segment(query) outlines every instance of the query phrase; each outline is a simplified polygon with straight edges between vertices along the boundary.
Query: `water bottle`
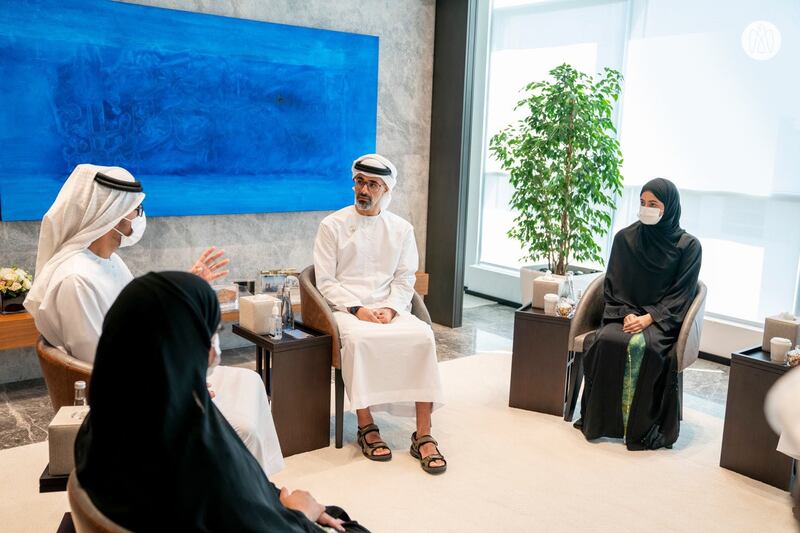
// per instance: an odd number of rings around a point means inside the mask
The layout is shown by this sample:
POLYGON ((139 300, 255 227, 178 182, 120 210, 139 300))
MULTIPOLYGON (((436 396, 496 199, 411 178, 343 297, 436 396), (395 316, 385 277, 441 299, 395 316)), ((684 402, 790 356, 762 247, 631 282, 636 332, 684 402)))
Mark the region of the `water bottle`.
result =
POLYGON ((74 383, 74 389, 75 393, 74 398, 74 406, 87 406, 86 389, 86 382, 81 380, 74 383))
POLYGON ((281 312, 283 329, 294 329, 295 325, 291 299, 289 286, 285 285, 281 297, 281 312))
POLYGON ((567 301, 574 306, 576 302, 573 278, 574 280, 574 272, 568 271, 564 282, 562 282, 559 295, 559 299, 563 299, 567 301))
POLYGON ((561 284, 559 290, 559 301, 557 307, 558 313, 563 317, 568 317, 575 307, 576 302, 573 284, 573 272, 567 272, 565 280, 561 284))
POLYGON ((282 337, 283 324, 282 317, 280 310, 280 305, 277 301, 272 307, 270 335, 273 339, 280 340, 282 337))

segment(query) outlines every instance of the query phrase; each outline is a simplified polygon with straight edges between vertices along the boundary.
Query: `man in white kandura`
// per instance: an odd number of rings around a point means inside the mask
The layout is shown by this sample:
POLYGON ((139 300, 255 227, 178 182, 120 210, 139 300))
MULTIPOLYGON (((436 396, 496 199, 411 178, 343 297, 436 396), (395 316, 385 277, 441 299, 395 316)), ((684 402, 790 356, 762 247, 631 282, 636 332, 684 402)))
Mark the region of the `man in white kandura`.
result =
MULTIPOLYGON (((38 330, 49 343, 86 362, 93 363, 105 315, 121 291, 134 277, 116 252, 118 248, 136 244, 145 232, 146 220, 142 204, 145 197, 141 183, 124 169, 83 164, 77 166, 63 186, 54 203, 43 218, 40 231, 35 279, 24 304, 33 317, 38 330)), ((221 367, 211 372, 208 381, 215 403, 269 475, 283 468, 283 460, 263 384, 255 372, 232 367, 221 367)), ((224 253, 211 247, 202 254, 190 271, 211 282, 228 274, 223 269, 230 260, 219 260, 224 253)), ((131 361, 131 372, 142 371, 131 361)))
POLYGON ((334 310, 342 344, 342 374, 351 407, 356 409, 359 427, 358 441, 364 455, 373 461, 391 460, 391 451, 381 437, 370 410, 384 410, 400 416, 416 416, 417 430, 412 436, 411 453, 428 473, 445 472, 446 462, 430 434, 432 409, 442 404, 442 394, 433 333, 431 327, 410 313, 419 259, 412 224, 387 210, 398 173, 390 161, 378 154, 367 154, 354 161, 352 168, 356 205, 346 207, 326 217, 320 224, 314 247, 314 262, 317 287, 334 310))

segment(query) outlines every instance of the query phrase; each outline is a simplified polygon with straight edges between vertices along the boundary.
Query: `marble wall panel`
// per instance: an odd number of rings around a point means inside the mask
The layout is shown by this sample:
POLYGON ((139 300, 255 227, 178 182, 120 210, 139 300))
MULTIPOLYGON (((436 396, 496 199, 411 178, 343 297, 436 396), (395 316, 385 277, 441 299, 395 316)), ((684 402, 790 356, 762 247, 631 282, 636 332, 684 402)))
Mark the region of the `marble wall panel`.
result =
MULTIPOLYGON (((391 210, 414 224, 420 256, 420 269, 424 270, 426 225, 435 1, 431 0, 310 0, 299 2, 292 0, 141 0, 131 3, 302 26, 380 36, 377 135, 377 150, 396 164, 399 176, 391 210)), ((230 279, 252 279, 261 268, 293 267, 302 268, 312 262, 312 246, 317 227, 326 212, 304 212, 221 216, 148 218, 147 232, 139 244, 119 252, 135 276, 151 270, 188 269, 205 247, 212 244, 224 248, 232 261, 230 279)), ((34 271, 39 222, 0 222, 0 264, 13 264, 34 271)), ((0 352, 0 360, 7 357, 9 365, 0 365, 0 383, 35 377, 39 374, 33 350, 25 350, 10 357, 8 352, 0 352)), ((350 176, 342 176, 342 187, 350 187, 350 176)), ((302 195, 302 184, 298 182, 297 193, 302 195)))

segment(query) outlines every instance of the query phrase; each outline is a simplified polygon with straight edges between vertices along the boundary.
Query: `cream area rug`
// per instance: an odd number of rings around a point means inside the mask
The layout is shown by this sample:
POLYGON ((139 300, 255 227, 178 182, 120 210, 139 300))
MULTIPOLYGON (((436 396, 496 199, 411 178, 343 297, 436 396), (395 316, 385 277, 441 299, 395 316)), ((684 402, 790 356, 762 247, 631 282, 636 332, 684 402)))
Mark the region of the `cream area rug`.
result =
MULTIPOLYGON (((591 443, 559 417, 509 408, 510 353, 493 353, 467 357, 439 364, 448 403, 434 414, 433 432, 450 464, 446 474, 436 477, 424 473, 408 452, 414 420, 377 414, 376 420, 395 455, 389 463, 374 463, 363 457, 354 442, 356 421, 352 413, 345 416, 345 448, 327 448, 287 458, 287 468, 272 479, 277 485, 308 490, 321 502, 340 505, 374 533, 429 532, 776 532, 795 532, 788 493, 718 467, 723 420, 686 408, 680 438, 673 450, 629 453, 619 441, 607 440, 591 443)), ((38 494, 38 477, 47 461, 46 442, 0 452, 0 531, 55 531, 68 505, 65 493, 38 494)))

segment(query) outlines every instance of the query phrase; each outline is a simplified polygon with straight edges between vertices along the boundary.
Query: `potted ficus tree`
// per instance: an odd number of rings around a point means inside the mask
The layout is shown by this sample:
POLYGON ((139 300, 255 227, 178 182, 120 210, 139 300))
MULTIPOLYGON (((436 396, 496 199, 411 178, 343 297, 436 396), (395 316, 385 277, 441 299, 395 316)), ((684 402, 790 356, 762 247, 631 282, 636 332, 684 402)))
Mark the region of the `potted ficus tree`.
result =
MULTIPOLYGON (((530 82, 522 91, 523 97, 514 109, 525 109, 525 116, 493 136, 490 141, 490 151, 509 175, 514 191, 510 204, 516 213, 514 224, 507 235, 520 241, 527 253, 524 259, 547 263, 530 268, 532 272, 520 274, 531 279, 540 271, 549 270, 560 276, 569 271, 584 273, 575 263, 586 262, 603 263, 597 238, 607 234, 612 223, 611 212, 622 189, 620 169, 622 158, 612 119, 613 107, 618 98, 622 76, 618 71, 608 68, 596 78, 578 71, 566 63, 549 71, 551 80, 530 82)), ((523 301, 530 298, 529 289, 524 288, 523 301)))

